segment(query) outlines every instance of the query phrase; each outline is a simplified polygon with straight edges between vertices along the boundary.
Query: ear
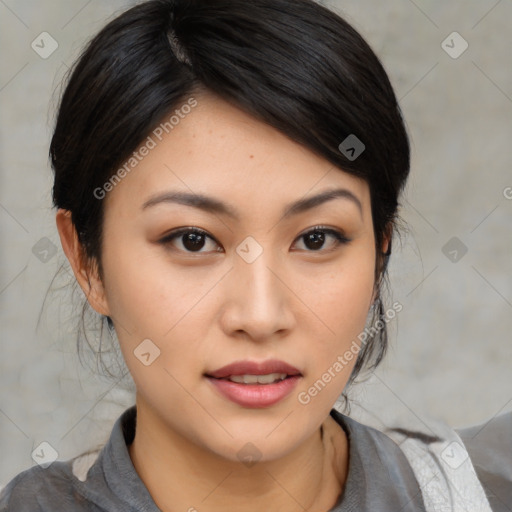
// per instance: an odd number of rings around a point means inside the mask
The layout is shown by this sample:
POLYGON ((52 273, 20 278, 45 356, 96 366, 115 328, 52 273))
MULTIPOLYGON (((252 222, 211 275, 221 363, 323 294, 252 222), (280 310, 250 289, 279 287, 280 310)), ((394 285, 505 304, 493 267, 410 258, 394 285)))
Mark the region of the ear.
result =
POLYGON ((105 294, 104 286, 99 277, 97 271, 92 269, 90 264, 85 256, 85 252, 80 242, 74 225, 71 219, 71 212, 68 210, 58 209, 56 216, 56 223, 64 253, 69 261, 76 279, 86 296, 89 303, 93 309, 101 315, 110 316, 110 312, 108 306, 105 294))
MULTIPOLYGON (((386 269, 391 252, 391 244, 393 231, 393 227, 392 223, 388 223, 383 236, 382 245, 380 249, 380 254, 377 255, 377 260, 379 269, 376 278, 380 276, 386 269)), ((376 284, 372 298, 372 305, 378 297, 379 290, 376 284)))
POLYGON ((391 246, 392 230, 391 228, 386 231, 386 233, 383 238, 382 247, 382 253, 388 256, 391 254, 391 246))

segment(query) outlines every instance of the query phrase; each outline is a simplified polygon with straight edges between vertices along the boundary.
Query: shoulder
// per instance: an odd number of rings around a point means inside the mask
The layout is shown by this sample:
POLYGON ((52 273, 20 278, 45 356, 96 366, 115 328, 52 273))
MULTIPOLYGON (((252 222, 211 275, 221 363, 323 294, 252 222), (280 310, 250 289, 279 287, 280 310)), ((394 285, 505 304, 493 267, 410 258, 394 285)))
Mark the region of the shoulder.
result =
POLYGON ((349 468, 344 495, 346 506, 363 505, 365 510, 395 511, 400 509, 404 512, 425 512, 420 487, 407 458, 398 445, 383 432, 375 428, 360 422, 332 408, 331 415, 345 430, 349 441, 349 468))
POLYGON ((512 411, 495 417, 485 422, 464 428, 456 429, 467 450, 479 479, 484 487, 494 510, 510 510, 505 507, 512 503, 512 411))
POLYGON ((500 460, 505 463, 511 462, 512 448, 512 411, 494 417, 485 422, 474 425, 456 429, 459 435, 467 447, 468 452, 472 452, 476 455, 478 459, 485 456, 489 459, 500 460))
POLYGON ((90 503, 80 492, 80 478, 83 474, 85 468, 84 464, 90 466, 94 463, 97 453, 86 454, 67 461, 56 461, 46 468, 35 466, 24 471, 15 476, 5 487, 0 490, 0 512, 46 512, 58 510, 63 510, 77 512, 90 511, 90 503))
POLYGON ((398 457, 403 457, 401 450, 397 447, 397 443, 388 436, 385 432, 359 421, 332 408, 331 415, 345 430, 349 439, 355 447, 360 448, 361 454, 365 455, 370 453, 373 455, 380 453, 393 454, 398 457))
POLYGON ((454 429, 442 420, 431 418, 423 418, 427 436, 433 434, 439 439, 426 443, 419 436, 405 429, 395 428, 389 434, 403 449, 415 471, 416 475, 425 494, 427 505, 433 510, 443 509, 443 506, 461 505, 461 509, 498 512, 510 512, 509 505, 512 501, 512 412, 494 418, 484 423, 460 429, 454 429), (441 499, 443 494, 448 497, 445 502, 441 499))
POLYGON ((151 500, 149 493, 140 480, 131 464, 126 443, 132 439, 134 435, 136 411, 134 406, 127 409, 117 420, 106 443, 66 461, 55 461, 49 467, 35 466, 16 475, 0 492, 0 512, 53 512, 62 510, 68 512, 98 512, 107 510, 123 512, 142 510, 150 510, 151 500))

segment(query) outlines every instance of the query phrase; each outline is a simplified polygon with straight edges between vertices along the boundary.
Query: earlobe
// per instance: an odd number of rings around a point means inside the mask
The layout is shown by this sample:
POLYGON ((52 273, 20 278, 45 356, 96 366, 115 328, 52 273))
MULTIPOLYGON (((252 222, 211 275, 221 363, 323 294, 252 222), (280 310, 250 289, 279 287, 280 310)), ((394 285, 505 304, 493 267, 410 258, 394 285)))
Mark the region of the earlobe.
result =
POLYGON ((393 229, 391 224, 389 224, 385 232, 383 243, 382 252, 388 257, 391 253, 391 245, 392 239, 393 229))
POLYGON ((70 210, 58 209, 56 216, 56 223, 63 250, 70 264, 76 279, 86 296, 89 303, 94 310, 102 315, 109 316, 110 314, 105 294, 104 286, 95 269, 92 269, 85 256, 83 248, 80 242, 74 225, 71 218, 70 210))

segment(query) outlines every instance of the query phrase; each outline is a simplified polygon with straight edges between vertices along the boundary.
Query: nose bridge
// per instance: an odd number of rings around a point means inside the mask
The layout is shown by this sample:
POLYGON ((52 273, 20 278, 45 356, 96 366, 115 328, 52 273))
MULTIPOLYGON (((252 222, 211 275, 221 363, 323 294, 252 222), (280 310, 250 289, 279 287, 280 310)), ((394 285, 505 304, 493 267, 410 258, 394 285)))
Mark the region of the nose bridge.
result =
POLYGON ((282 285, 271 270, 275 266, 275 262, 271 255, 269 250, 262 252, 254 261, 249 262, 240 257, 235 266, 235 277, 244 292, 246 299, 244 302, 252 310, 258 310, 262 312, 271 307, 275 308, 282 301, 282 285))
MULTIPOLYGON (((232 306, 231 318, 233 322, 229 327, 236 330, 243 330, 254 337, 262 337, 269 336, 279 330, 291 327, 292 317, 290 309, 288 290, 277 276, 280 272, 276 257, 275 259, 270 250, 263 250, 262 246, 258 255, 252 254, 252 258, 245 257, 247 253, 240 254, 236 257, 232 274, 234 292, 232 306)), ((249 240, 249 253, 255 249, 249 240)), ((241 244, 242 249, 248 247, 241 244)))

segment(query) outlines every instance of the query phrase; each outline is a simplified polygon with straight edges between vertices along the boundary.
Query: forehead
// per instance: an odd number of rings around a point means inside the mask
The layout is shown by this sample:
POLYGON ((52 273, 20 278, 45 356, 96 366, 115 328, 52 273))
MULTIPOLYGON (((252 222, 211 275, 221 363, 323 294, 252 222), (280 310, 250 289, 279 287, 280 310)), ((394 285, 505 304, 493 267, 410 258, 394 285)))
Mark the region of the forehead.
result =
POLYGON ((123 204, 135 208, 142 208, 143 203, 150 197, 169 190, 208 195, 224 199, 242 209, 257 204, 268 209, 272 203, 283 204, 329 188, 344 188, 353 193, 361 202, 363 210, 369 208, 369 189, 365 181, 343 171, 302 145, 293 141, 273 127, 258 120, 220 98, 208 93, 194 96, 197 102, 193 108, 181 110, 178 105, 176 116, 171 112, 138 148, 136 160, 132 159, 124 178, 107 195, 108 202, 120 208, 123 204))

